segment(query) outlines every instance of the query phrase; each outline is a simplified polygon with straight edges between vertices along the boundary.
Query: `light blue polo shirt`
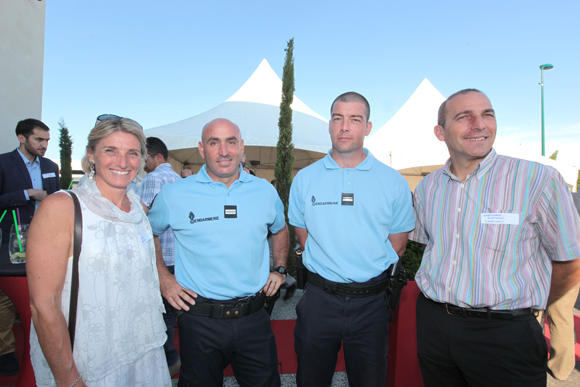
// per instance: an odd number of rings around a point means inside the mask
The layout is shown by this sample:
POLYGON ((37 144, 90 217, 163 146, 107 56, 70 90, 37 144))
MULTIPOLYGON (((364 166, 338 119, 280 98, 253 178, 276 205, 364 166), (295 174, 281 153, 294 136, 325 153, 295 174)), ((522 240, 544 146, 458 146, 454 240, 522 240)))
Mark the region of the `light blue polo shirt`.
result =
POLYGON ((210 178, 204 165, 197 175, 165 185, 154 201, 148 215, 154 235, 160 235, 170 226, 175 234, 175 274, 177 282, 183 287, 192 290, 203 297, 220 300, 249 296, 258 292, 266 283, 270 271, 267 238, 268 229, 275 234, 285 227, 284 207, 274 187, 264 179, 257 178, 241 171, 239 179, 232 183, 229 190, 224 183, 214 181, 210 178))
POLYGON ((364 152, 367 156, 364 161, 354 168, 341 168, 331 157, 332 150, 321 160, 299 171, 292 183, 289 202, 289 222, 294 226, 306 229, 308 233, 303 259, 304 265, 310 270, 329 280, 342 283, 353 282, 365 282, 381 274, 392 264, 397 262, 398 257, 388 238, 389 235, 413 230, 415 226, 411 192, 407 182, 400 173, 375 159, 365 147, 364 152))

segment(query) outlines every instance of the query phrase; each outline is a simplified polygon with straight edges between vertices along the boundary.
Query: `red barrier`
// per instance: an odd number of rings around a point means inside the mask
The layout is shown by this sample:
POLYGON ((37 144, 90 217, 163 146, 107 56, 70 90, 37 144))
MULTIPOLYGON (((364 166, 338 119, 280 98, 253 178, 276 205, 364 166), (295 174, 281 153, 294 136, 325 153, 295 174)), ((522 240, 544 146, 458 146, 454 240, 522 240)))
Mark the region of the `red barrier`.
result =
MULTIPOLYGON (((408 285, 403 289, 398 310, 394 314, 390 327, 389 344, 389 360, 386 387, 424 387, 416 354, 417 349, 416 334, 416 319, 415 315, 416 301, 420 292, 415 281, 409 281, 408 285)), ((15 387, 32 387, 36 385, 29 354, 30 315, 28 287, 26 277, 3 277, 0 281, 0 287, 12 300, 19 312, 22 322, 22 331, 23 340, 16 340, 22 343, 22 356, 21 369, 17 377, 15 387)), ((293 340, 294 320, 286 321, 273 321, 272 325, 276 335, 279 354, 279 358, 282 362, 282 372, 287 373, 295 372, 296 363, 293 348, 293 340)), ((344 371, 344 361, 341 354, 337 367, 337 371, 344 371)), ((577 333, 580 338, 580 316, 575 316, 577 333)), ((0 382, 12 382, 14 377, 2 377, 0 382)), ((577 361, 580 358, 580 344, 576 344, 577 361)), ((175 345, 178 345, 177 332, 175 345)), ((18 356, 21 349, 17 349, 18 356)))
POLYGON ((420 292, 415 281, 409 281, 407 285, 403 289, 398 309, 395 312, 390 327, 388 356, 389 356, 386 387, 424 387, 417 357, 416 322, 416 304, 417 298, 420 292))
POLYGON ((31 322, 30 301, 27 281, 27 277, 2 277, 0 281, 0 287, 4 292, 13 302, 19 314, 22 321, 23 333, 23 340, 22 359, 15 387, 35 387, 36 383, 33 370, 30 359, 30 348, 29 341, 31 322))

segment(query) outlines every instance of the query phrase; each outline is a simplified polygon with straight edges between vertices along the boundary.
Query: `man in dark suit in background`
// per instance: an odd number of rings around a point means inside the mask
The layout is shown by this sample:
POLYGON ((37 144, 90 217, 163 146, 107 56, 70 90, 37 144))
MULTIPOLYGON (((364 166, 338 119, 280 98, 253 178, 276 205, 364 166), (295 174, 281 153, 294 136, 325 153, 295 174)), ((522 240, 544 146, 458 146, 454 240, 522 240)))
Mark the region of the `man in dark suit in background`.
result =
MULTIPOLYGON (((0 155, 0 214, 7 210, 19 209, 20 224, 29 224, 39 203, 48 195, 59 190, 59 170, 57 164, 43 157, 46 152, 50 136, 49 127, 37 119, 24 119, 17 124, 16 134, 21 146, 11 152, 0 155)), ((14 321, 15 313, 14 305, 4 293, 0 290, 0 374, 11 375, 18 372, 19 366, 14 354, 14 337, 12 333, 12 325, 14 321)), ((13 218, 10 214, 6 214, 1 224, 3 243, 8 241, 13 218)))
MULTIPOLYGON (((19 122, 16 128, 16 134, 20 143, 19 147, 11 152, 0 155, 0 211, 19 209, 20 219, 21 224, 29 224, 39 203, 48 195, 59 190, 59 172, 57 164, 48 159, 43 157, 46 152, 50 137, 49 128, 41 121, 34 119, 27 119, 19 122)), ((4 243, 8 240, 10 228, 13 223, 12 217, 6 216, 1 224, 4 243)))

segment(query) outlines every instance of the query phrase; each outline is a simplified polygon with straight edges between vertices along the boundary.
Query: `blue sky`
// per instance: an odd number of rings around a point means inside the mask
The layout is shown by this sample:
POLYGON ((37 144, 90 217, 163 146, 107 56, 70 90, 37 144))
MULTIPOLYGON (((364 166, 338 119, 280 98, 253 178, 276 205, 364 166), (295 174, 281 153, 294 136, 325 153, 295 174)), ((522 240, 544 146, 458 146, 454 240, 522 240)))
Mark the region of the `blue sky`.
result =
POLYGON ((497 114, 499 135, 540 151, 540 64, 552 63, 555 69, 545 72, 546 154, 559 150, 559 158, 580 167, 580 31, 578 25, 580 2, 566 1, 505 0, 373 1, 332 1, 178 0, 169 1, 101 0, 97 1, 47 0, 46 13, 43 119, 54 131, 47 157, 58 158, 57 122, 62 116, 73 134, 75 159, 82 157, 88 132, 99 114, 112 113, 136 119, 146 129, 182 120, 213 108, 236 92, 265 58, 281 78, 287 39, 294 37, 296 96, 327 119, 330 102, 342 92, 353 90, 365 94, 371 105, 371 118, 375 129, 382 127, 408 99, 425 77, 445 96, 469 86, 481 89, 490 97, 497 114))

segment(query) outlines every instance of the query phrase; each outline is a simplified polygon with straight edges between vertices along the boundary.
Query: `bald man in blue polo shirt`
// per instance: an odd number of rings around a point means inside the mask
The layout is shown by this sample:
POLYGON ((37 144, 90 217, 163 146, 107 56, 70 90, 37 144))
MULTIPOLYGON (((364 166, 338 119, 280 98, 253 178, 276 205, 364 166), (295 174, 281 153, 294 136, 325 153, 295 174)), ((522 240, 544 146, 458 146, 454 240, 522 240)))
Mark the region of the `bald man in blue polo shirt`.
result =
POLYGON ((223 386, 223 370, 230 362, 239 385, 248 387, 267 386, 280 386, 276 345, 268 314, 263 307, 265 296, 273 296, 285 279, 288 235, 283 206, 274 187, 266 181, 247 174, 241 169, 240 161, 245 149, 239 127, 227 119, 215 119, 204 126, 198 152, 207 161, 197 175, 165 185, 155 200, 148 215, 154 235, 160 235, 170 226, 175 234, 175 277, 166 269, 160 249, 159 238, 155 236, 158 269, 162 294, 175 309, 184 311, 178 321, 182 364, 178 386, 223 386), (268 231, 272 232, 275 269, 270 273, 269 252, 267 240, 268 231))
POLYGON ((396 171, 378 161, 363 147, 364 137, 370 133, 372 126, 368 101, 361 94, 350 92, 338 97, 332 104, 329 128, 332 147, 325 158, 300 171, 295 178, 290 191, 289 220, 296 230, 296 234, 303 249, 303 262, 308 270, 308 281, 303 296, 297 306, 297 321, 295 331, 295 349, 298 357, 297 386, 330 386, 341 344, 343 344, 349 386, 384 387, 386 378, 388 333, 392 316, 385 291, 388 276, 387 269, 396 263, 405 250, 408 234, 414 227, 414 217, 409 186, 404 178, 396 171))

